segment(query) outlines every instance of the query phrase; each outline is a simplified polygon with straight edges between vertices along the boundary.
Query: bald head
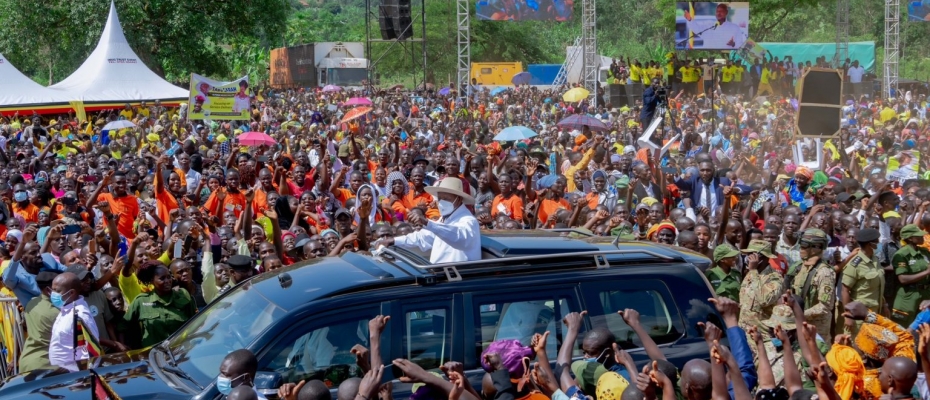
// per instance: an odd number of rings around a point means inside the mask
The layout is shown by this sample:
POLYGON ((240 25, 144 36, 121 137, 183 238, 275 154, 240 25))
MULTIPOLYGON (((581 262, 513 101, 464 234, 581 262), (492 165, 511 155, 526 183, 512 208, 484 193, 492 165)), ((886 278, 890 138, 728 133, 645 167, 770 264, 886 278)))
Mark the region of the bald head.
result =
POLYGON ((341 383, 338 388, 337 393, 337 400, 352 400, 357 396, 359 391, 359 387, 361 380, 360 378, 349 378, 341 383))
POLYGON ((609 348, 615 341, 615 337, 610 331, 603 327, 596 327, 585 334, 582 344, 583 351, 590 357, 596 357, 600 356, 604 349, 609 348))
POLYGON ((684 366, 681 376, 680 386, 682 393, 687 400, 704 400, 712 397, 712 393, 711 364, 704 360, 695 359, 687 362, 684 366))
POLYGON ((306 383, 303 388, 299 391, 297 398, 300 400, 331 400, 331 394, 328 387, 321 381, 317 380, 313 380, 306 383))
POLYGON ((910 394, 917 377, 918 370, 917 365, 913 360, 903 357, 892 357, 885 361, 881 369, 879 379, 883 392, 887 393, 890 388, 893 388, 894 394, 910 394))

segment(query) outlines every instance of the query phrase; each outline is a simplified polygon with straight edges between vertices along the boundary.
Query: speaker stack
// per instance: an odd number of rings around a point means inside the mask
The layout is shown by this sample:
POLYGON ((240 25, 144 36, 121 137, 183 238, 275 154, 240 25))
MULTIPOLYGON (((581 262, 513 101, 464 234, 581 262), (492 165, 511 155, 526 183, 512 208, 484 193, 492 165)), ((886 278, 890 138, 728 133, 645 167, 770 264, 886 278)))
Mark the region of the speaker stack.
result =
POLYGON ((412 27, 411 4, 411 0, 382 0, 379 9, 379 23, 382 39, 387 40, 392 40, 396 39, 403 40, 413 37, 412 27))
POLYGON ((608 85, 608 92, 609 102, 613 107, 618 108, 625 106, 632 108, 636 103, 637 100, 641 100, 643 95, 644 87, 643 83, 625 84, 612 84, 608 85))
POLYGON ((799 100, 799 109, 796 121, 796 131, 798 137, 817 137, 826 138, 834 136, 839 133, 841 123, 843 83, 842 76, 838 70, 828 69, 812 68, 805 73, 800 84, 801 88, 799 100))

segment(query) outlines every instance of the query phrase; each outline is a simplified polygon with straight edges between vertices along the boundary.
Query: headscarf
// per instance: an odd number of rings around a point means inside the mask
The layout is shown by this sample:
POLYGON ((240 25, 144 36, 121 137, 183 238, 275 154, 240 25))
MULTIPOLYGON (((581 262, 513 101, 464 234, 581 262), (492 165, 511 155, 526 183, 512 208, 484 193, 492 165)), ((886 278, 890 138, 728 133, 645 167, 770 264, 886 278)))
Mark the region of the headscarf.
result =
POLYGON ((597 381, 596 390, 597 399, 602 400, 620 400, 622 392, 631 384, 618 373, 611 371, 602 374, 597 381))
POLYGON ((492 371, 491 366, 485 362, 485 354, 496 353, 500 356, 502 366, 509 371, 511 377, 516 377, 524 375, 525 369, 523 358, 534 358, 534 352, 532 348, 525 346, 517 339, 509 339, 507 340, 499 340, 494 342, 489 345, 488 349, 483 352, 481 359, 481 363, 484 370, 490 372, 492 371))
POLYGON ((812 170, 808 167, 804 166, 797 166, 797 167, 794 173, 796 178, 798 176, 803 176, 807 178, 808 180, 812 180, 814 174, 812 170))
POLYGON ((341 235, 336 231, 332 229, 326 229, 321 232, 320 237, 322 238, 331 233, 333 234, 340 240, 342 239, 341 235))
POLYGON ((676 227, 671 221, 667 220, 663 220, 656 224, 651 227, 647 232, 647 240, 652 240, 658 232, 664 229, 669 229, 673 231, 677 238, 678 233, 676 227))
POLYGON ((22 242, 23 232, 20 230, 15 229, 8 231, 6 236, 7 238, 12 237, 16 238, 18 242, 22 242))
MULTIPOLYGON (((907 358, 908 354, 898 354, 901 352, 907 352, 908 349, 898 350, 898 343, 901 338, 891 330, 876 324, 867 323, 863 323, 860 328, 859 332, 854 339, 855 345, 862 353, 865 356, 878 361, 883 361, 891 357, 898 356, 903 356, 907 358)), ((911 347, 909 356, 912 360, 914 357, 913 349, 911 347)))
POLYGON ((360 194, 362 190, 366 188, 370 190, 372 194, 372 200, 371 209, 369 214, 368 221, 369 225, 375 224, 375 217, 377 213, 378 208, 377 197, 377 191, 372 185, 368 184, 364 184, 359 187, 356 193, 356 204, 353 211, 354 218, 356 225, 360 224, 360 217, 358 213, 360 205, 360 194))
POLYGON ((389 174, 386 180, 387 188, 390 194, 392 192, 393 182, 398 180, 403 183, 404 190, 403 195, 408 194, 409 186, 406 179, 402 173, 398 171, 394 171, 389 174))
POLYGON ((864 394, 864 387, 862 375, 866 371, 863 362, 857 351, 849 346, 834 344, 831 349, 826 355, 826 359, 829 366, 837 374, 837 380, 835 384, 835 389, 842 399, 851 399, 854 393, 864 394))

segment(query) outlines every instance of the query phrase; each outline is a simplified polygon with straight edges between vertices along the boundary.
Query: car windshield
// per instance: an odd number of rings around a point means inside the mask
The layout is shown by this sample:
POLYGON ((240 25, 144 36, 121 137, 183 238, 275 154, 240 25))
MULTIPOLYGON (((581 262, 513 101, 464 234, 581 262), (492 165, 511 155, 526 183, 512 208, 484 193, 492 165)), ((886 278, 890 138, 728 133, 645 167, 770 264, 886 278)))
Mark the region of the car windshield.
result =
POLYGON ((271 302, 257 290, 249 290, 251 284, 247 283, 234 289, 232 293, 217 300, 195 316, 185 327, 169 339, 170 347, 179 367, 204 386, 214 379, 218 374, 221 361, 229 353, 237 349, 246 348, 272 323, 283 317, 285 311, 271 302))

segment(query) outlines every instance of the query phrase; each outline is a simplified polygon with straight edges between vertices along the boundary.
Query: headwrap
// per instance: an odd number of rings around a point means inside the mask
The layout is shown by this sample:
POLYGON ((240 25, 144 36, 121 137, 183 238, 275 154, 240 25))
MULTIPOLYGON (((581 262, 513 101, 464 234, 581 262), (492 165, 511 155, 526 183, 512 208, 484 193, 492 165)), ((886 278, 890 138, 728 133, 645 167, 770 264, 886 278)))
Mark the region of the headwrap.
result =
POLYGON ((21 230, 14 229, 9 231, 8 231, 6 236, 7 238, 12 237, 16 238, 18 242, 19 241, 22 241, 23 233, 21 230))
POLYGON ((809 180, 812 180, 814 175, 813 171, 809 168, 805 166, 798 166, 794 173, 796 177, 801 176, 805 177, 809 180))
POLYGON ((490 343, 489 348, 482 353, 481 361, 482 367, 485 371, 492 372, 491 366, 486 363, 484 355, 492 353, 497 353, 500 357, 502 366, 507 369, 512 377, 523 375, 525 371, 524 358, 534 358, 534 352, 532 348, 525 346, 517 339, 509 339, 505 340, 500 340, 490 343))
POLYGON ((605 179, 606 181, 607 177, 607 174, 602 170, 596 170, 592 175, 592 181, 597 178, 600 177, 605 179))
POLYGON ((597 399, 602 400, 620 400, 622 392, 631 384, 617 372, 609 371, 601 375, 597 382, 596 389, 597 399))
POLYGON ((834 344, 826 355, 826 359, 829 366, 837 374, 837 380, 835 384, 835 389, 842 399, 851 399, 854 393, 863 394, 864 387, 862 376, 865 370, 863 362, 857 351, 849 346, 834 344))
POLYGON ((356 193, 356 205, 353 211, 354 219, 357 226, 360 222, 360 217, 358 213, 358 210, 360 206, 360 195, 362 190, 366 188, 370 190, 372 194, 372 200, 371 209, 369 214, 368 221, 369 225, 373 225, 375 223, 375 219, 377 212, 378 208, 377 195, 378 192, 375 187, 369 184, 364 184, 359 187, 356 193))
POLYGON ((647 232, 647 240, 652 240, 654 236, 658 234, 661 230, 665 229, 669 229, 673 231, 677 238, 678 233, 676 227, 670 220, 664 220, 659 223, 651 227, 647 232))
POLYGON ((332 229, 325 229, 325 230, 321 232, 320 236, 321 238, 326 236, 326 235, 331 233, 335 235, 337 238, 341 240, 342 238, 340 234, 336 231, 332 229))
POLYGON ((861 352, 865 356, 878 361, 883 361, 891 357, 900 356, 914 358, 913 348, 909 349, 901 349, 905 352, 910 351, 910 354, 900 354, 897 348, 901 338, 891 330, 876 324, 868 323, 863 323, 860 328, 859 332, 854 339, 855 345, 861 352))
POLYGON ((404 190, 402 195, 408 194, 409 186, 406 179, 402 173, 398 171, 394 171, 389 174, 386 180, 387 189, 390 193, 392 190, 393 182, 398 180, 403 183, 404 190))
POLYGON ((611 163, 619 163, 621 160, 621 156, 618 154, 612 154, 610 158, 611 163))

